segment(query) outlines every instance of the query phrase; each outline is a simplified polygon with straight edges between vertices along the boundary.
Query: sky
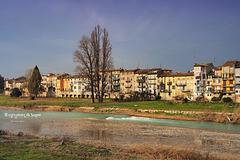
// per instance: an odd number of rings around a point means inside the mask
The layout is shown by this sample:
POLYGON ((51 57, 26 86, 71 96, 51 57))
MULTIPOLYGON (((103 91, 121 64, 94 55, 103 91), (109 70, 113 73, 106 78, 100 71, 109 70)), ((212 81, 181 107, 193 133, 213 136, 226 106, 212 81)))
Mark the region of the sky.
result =
POLYGON ((74 70, 76 65, 73 61, 73 53, 78 47, 79 42, 83 35, 90 36, 91 33, 95 26, 99 25, 103 28, 107 29, 112 46, 112 54, 114 62, 114 68, 136 69, 137 67, 142 68, 158 68, 160 67, 173 70, 173 72, 186 72, 192 70, 194 63, 202 63, 211 62, 216 66, 222 65, 228 60, 240 59, 240 0, 0 0, 0 75, 6 78, 16 78, 24 75, 28 69, 33 68, 37 65, 41 74, 54 73, 65 73, 74 74, 74 70))

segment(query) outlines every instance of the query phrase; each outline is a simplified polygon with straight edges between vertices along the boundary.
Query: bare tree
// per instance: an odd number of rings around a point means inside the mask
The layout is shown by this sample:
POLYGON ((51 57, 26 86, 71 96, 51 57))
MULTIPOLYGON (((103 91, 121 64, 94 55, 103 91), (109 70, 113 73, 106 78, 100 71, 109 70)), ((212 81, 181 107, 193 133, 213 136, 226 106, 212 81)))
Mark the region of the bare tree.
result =
POLYGON ((95 70, 94 74, 96 85, 96 89, 98 102, 100 102, 100 77, 99 73, 100 69, 100 51, 101 51, 100 47, 100 43, 102 30, 99 25, 97 26, 95 26, 95 27, 91 34, 91 44, 92 50, 94 54, 94 66, 95 70))
POLYGON ((79 64, 76 68, 77 72, 78 70, 81 75, 87 75, 90 81, 90 85, 92 97, 92 103, 94 103, 94 81, 93 77, 94 63, 95 59, 94 56, 94 52, 92 51, 91 42, 90 38, 83 36, 78 47, 80 49, 75 51, 73 54, 74 58, 73 56, 74 63, 75 62, 79 64))
POLYGON ((107 75, 105 71, 108 69, 112 68, 113 66, 113 60, 111 54, 112 48, 109 37, 108 38, 108 33, 106 29, 104 27, 103 31, 102 42, 102 53, 101 58, 102 56, 101 63, 101 74, 102 72, 101 79, 101 91, 100 102, 103 102, 103 97, 105 92, 104 92, 107 85, 108 84, 107 79, 107 75))
POLYGON ((113 66, 111 53, 112 49, 109 38, 108 37, 108 33, 106 29, 102 29, 99 25, 94 28, 94 29, 91 34, 90 38, 83 36, 78 47, 79 49, 74 52, 74 57, 73 58, 75 62, 79 63, 79 64, 76 68, 77 71, 80 71, 80 74, 84 75, 88 75, 89 78, 91 82, 92 102, 94 102, 94 88, 97 95, 98 102, 103 102, 104 91, 107 85, 107 83, 105 71, 113 66), (103 32, 103 37, 102 35, 103 32), (101 76, 100 74, 101 71, 101 76))

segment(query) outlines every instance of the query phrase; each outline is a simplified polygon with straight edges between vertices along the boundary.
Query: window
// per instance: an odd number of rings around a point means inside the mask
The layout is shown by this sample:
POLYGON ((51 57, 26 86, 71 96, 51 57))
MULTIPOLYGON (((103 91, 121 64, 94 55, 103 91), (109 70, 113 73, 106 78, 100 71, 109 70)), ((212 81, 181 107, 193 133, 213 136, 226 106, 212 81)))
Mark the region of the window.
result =
POLYGON ((129 77, 127 77, 127 80, 129 80, 129 77))
POLYGON ((215 83, 215 80, 213 80, 213 83, 215 83))
POLYGON ((198 93, 200 90, 200 88, 198 86, 197 89, 198 93))
POLYGON ((229 67, 229 72, 232 73, 233 73, 233 67, 229 67))
POLYGON ((125 77, 123 77, 123 80, 125 80, 125 77))
POLYGON ((187 86, 187 90, 189 90, 189 86, 187 86))
POLYGON ((233 76, 233 74, 229 74, 229 78, 232 78, 233 76))
POLYGON ((172 89, 175 89, 175 85, 174 86, 173 84, 172 89))
POLYGON ((191 80, 191 84, 193 84, 193 80, 191 80))
POLYGON ((191 86, 191 91, 193 88, 193 86, 191 86))
POLYGON ((180 86, 178 86, 178 90, 180 90, 180 86))
POLYGON ((223 73, 227 73, 227 67, 224 67, 223 69, 223 73))
POLYGON ((178 80, 178 84, 180 84, 180 80, 178 80))
POLYGON ((187 84, 189 84, 189 80, 187 80, 187 84))
POLYGON ((183 80, 183 84, 185 84, 185 80, 183 80))

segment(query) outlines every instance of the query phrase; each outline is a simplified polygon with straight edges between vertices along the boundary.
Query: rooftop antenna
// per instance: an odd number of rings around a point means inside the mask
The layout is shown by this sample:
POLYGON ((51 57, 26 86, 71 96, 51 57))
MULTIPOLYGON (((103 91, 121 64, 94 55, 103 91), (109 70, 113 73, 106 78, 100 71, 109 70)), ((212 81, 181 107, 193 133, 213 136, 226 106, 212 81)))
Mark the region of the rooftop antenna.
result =
POLYGON ((197 52, 192 53, 194 54, 194 65, 196 62, 196 55, 195 57, 196 53, 197 52))

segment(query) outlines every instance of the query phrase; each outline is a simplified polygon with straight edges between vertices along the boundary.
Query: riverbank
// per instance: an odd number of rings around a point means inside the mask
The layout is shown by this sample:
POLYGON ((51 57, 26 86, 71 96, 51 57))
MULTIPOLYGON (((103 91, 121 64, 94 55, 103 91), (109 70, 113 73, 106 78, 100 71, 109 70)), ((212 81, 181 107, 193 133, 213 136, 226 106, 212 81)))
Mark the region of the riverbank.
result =
POLYGON ((57 159, 64 156, 67 159, 122 159, 165 159, 188 160, 199 160, 203 159, 214 160, 234 160, 240 159, 240 136, 236 133, 230 133, 193 129, 145 124, 118 122, 101 120, 79 119, 39 119, 37 120, 27 120, 23 123, 15 122, 10 122, 8 126, 4 125, 6 129, 13 131, 11 132, 0 131, 0 157, 6 157, 14 159, 18 156, 17 158, 30 159, 57 159), (63 139, 64 145, 60 144, 63 139))
POLYGON ((15 105, 11 106, 0 106, 0 110, 7 110, 28 111, 50 111, 71 112, 96 113, 101 114, 118 114, 134 116, 139 117, 146 117, 150 118, 167 119, 177 120, 198 121, 205 121, 210 122, 223 123, 240 124, 240 108, 235 109, 233 113, 229 112, 217 112, 205 110, 206 111, 195 111, 173 110, 168 110, 146 109, 134 109, 114 107, 79 107, 57 106, 38 105, 34 104, 25 104, 27 105, 19 106, 15 105))

